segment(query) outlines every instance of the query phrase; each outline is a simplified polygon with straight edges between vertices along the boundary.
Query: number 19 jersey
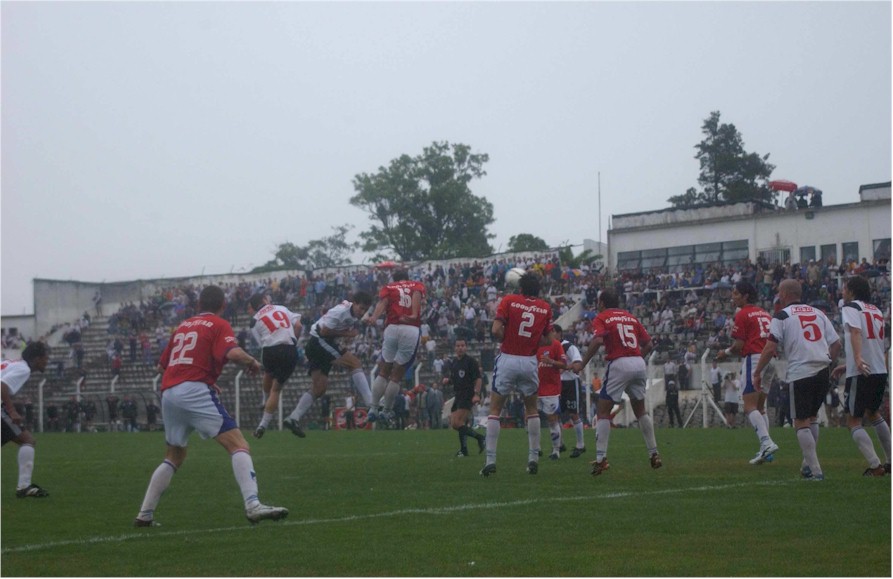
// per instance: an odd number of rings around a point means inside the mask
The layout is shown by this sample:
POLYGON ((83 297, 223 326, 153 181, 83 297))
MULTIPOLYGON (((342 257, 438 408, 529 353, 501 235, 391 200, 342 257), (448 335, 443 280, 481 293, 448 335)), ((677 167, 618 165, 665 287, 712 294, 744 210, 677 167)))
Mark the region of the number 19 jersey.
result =
POLYGON ((283 344, 287 345, 297 343, 294 331, 295 324, 300 320, 301 316, 291 311, 284 306, 268 304, 261 308, 254 316, 251 322, 251 331, 258 343, 264 348, 283 344))
POLYGON ((593 329, 594 335, 603 339, 606 351, 605 359, 609 361, 619 358, 628 357, 642 357, 640 344, 647 344, 652 340, 644 327, 635 316, 624 310, 615 308, 602 310, 593 321, 593 329))
POLYGON ((504 297, 498 305, 495 319, 502 321, 504 325, 504 337, 500 348, 503 353, 520 356, 535 356, 539 347, 540 338, 549 331, 551 320, 551 308, 546 302, 538 298, 533 298, 517 294, 511 294, 504 297))
POLYGON ((226 355, 232 349, 238 346, 231 327, 227 321, 211 313, 203 313, 186 320, 177 327, 161 357, 160 364, 165 369, 162 381, 162 391, 187 381, 199 382, 214 386, 227 360, 226 355))

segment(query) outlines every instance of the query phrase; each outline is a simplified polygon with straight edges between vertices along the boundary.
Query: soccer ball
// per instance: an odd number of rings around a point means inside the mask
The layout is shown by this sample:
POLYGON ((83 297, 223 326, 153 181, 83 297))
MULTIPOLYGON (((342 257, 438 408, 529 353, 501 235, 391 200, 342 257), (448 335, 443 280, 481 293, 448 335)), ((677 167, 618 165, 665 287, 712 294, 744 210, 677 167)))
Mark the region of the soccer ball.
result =
POLYGON ((507 271, 505 275, 505 284, 507 288, 514 290, 518 288, 520 279, 526 272, 526 270, 522 268, 516 267, 507 271))

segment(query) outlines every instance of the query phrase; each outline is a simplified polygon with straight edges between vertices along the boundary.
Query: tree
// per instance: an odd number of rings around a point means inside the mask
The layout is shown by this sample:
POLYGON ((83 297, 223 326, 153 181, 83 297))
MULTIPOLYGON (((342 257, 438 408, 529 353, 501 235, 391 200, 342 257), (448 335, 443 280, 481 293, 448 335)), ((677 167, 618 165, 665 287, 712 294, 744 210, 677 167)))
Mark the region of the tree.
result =
POLYGON ((359 242, 347 242, 346 237, 347 233, 355 227, 351 225, 343 225, 332 228, 335 233, 326 237, 308 242, 306 246, 302 247, 290 242, 286 242, 279 245, 274 254, 274 258, 262 266, 253 269, 253 273, 286 269, 311 270, 321 268, 345 265, 350 263, 352 254, 359 246, 359 242))
POLYGON ((583 250, 579 255, 574 256, 571 246, 566 246, 559 248, 558 256, 563 266, 576 269, 580 268, 583 263, 590 263, 603 257, 601 254, 594 254, 592 250, 590 249, 583 250))
POLYGON ((545 251, 550 248, 544 240, 531 234, 523 233, 510 237, 507 250, 509 252, 536 251, 545 251))
POLYGON ((355 192, 349 203, 366 210, 372 223, 369 230, 360 233, 364 251, 375 252, 390 251, 402 260, 441 259, 464 256, 471 257, 490 255, 493 251, 488 240, 495 237, 486 230, 494 221, 492 204, 484 198, 476 196, 470 191, 469 182, 486 174, 482 167, 489 159, 487 154, 472 154, 469 146, 462 144, 451 145, 447 142, 435 142, 416 157, 405 155, 391 161, 387 168, 381 166, 376 174, 357 174, 353 181, 355 192))
POLYGON ((720 123, 720 111, 713 111, 702 126, 702 132, 706 138, 694 147, 697 151, 695 157, 700 162, 700 175, 698 181, 702 188, 701 192, 691 188, 684 194, 671 197, 667 201, 676 207, 689 207, 699 203, 737 202, 755 199, 768 202, 772 201, 774 194, 768 187, 768 181, 775 166, 767 162, 770 154, 761 156, 756 153, 748 153, 744 150, 742 136, 733 124, 720 123))

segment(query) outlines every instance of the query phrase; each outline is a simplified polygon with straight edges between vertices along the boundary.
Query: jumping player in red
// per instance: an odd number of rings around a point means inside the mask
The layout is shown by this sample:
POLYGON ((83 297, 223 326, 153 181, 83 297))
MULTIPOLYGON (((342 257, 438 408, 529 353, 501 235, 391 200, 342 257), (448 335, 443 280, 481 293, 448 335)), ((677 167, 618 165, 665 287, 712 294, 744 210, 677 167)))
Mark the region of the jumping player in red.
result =
MULTIPOLYGON (((732 291, 732 302, 739 309, 735 316, 731 336, 734 342, 732 346, 718 353, 716 357, 718 361, 733 355, 740 355, 742 360, 740 385, 745 414, 754 428, 761 447, 750 463, 754 465, 772 461, 779 446, 771 439, 768 427, 768 421, 765 411, 766 393, 754 385, 753 375, 769 335, 769 329, 772 318, 769 313, 754 304, 757 298, 757 289, 748 281, 738 281, 732 291)), ((764 373, 774 371, 774 365, 771 360, 766 364, 764 373)), ((764 374, 760 382, 769 382, 764 374)))
POLYGON ((593 321, 594 336, 582 361, 584 369, 602 345, 605 345, 607 365, 603 387, 600 391, 597 404, 596 441, 596 461, 592 462, 592 476, 598 476, 610 467, 606 458, 611 426, 611 408, 620 402, 624 390, 629 395, 632 408, 642 432, 650 458, 651 467, 655 469, 662 467, 662 461, 657 449, 652 419, 646 410, 644 401, 646 385, 646 364, 643 358, 651 349, 651 338, 638 319, 628 312, 619 308, 618 296, 611 290, 603 290, 598 299, 599 314, 593 321))
POLYGON ((232 468, 243 497, 246 517, 253 524, 265 519, 280 520, 288 515, 288 509, 263 505, 258 498, 258 486, 248 444, 234 420, 228 413, 218 398, 219 390, 215 383, 228 359, 246 365, 251 373, 256 374, 261 370, 261 364, 238 346, 230 324, 220 317, 225 308, 225 297, 221 288, 212 285, 204 288, 199 297, 199 314, 182 322, 175 330, 159 361, 159 370, 163 371, 162 386, 162 408, 167 449, 164 461, 154 471, 134 527, 154 527, 154 511, 173 476, 185 460, 189 435, 196 429, 203 438, 213 437, 231 456, 232 468))
POLYGON ((550 306, 538 296, 540 292, 540 281, 536 274, 528 272, 519 279, 519 293, 505 296, 498 305, 491 331, 494 338, 501 342, 500 351, 495 359, 490 409, 487 425, 486 444, 486 463, 480 474, 485 477, 496 473, 496 455, 500 426, 499 418, 506 399, 512 390, 518 391, 523 399, 526 414, 529 448, 527 473, 537 475, 541 428, 537 407, 537 393, 539 385, 537 351, 539 347, 550 343, 551 318, 552 314, 550 306))
POLYGON ((382 287, 379 293, 379 300, 371 315, 362 320, 371 325, 386 311, 386 319, 378 374, 372 384, 372 405, 367 420, 374 423, 382 412, 390 412, 406 370, 414 360, 420 339, 421 314, 422 304, 426 293, 425 286, 419 282, 409 280, 407 270, 399 269, 392 273, 392 282, 382 287))
POLYGON ((568 368, 567 357, 561 342, 557 338, 561 336, 562 330, 561 326, 555 324, 548 335, 551 340, 549 344, 539 348, 537 353, 539 386, 538 391, 538 409, 546 415, 549 425, 552 448, 549 460, 559 460, 561 444, 560 397, 562 390, 561 372, 568 368))

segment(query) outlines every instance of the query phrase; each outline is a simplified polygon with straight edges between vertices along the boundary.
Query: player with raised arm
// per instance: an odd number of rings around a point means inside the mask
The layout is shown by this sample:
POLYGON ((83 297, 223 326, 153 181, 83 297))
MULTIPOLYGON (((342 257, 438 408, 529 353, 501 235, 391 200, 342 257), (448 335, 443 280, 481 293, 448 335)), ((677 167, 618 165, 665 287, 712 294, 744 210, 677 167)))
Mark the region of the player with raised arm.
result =
POLYGON ((521 276, 518 283, 520 293, 506 295, 499 303, 491 329, 492 336, 501 343, 499 352, 495 360, 490 408, 486 431, 486 463, 480 474, 487 477, 496 473, 496 459, 498 438, 500 433, 500 415, 504 405, 513 389, 521 395, 525 409, 529 445, 527 471, 531 475, 537 474, 540 445, 541 426, 537 406, 537 393, 539 384, 537 352, 538 348, 549 343, 552 313, 549 305, 538 297, 540 292, 540 280, 536 274, 529 272, 521 276))
POLYGON ((870 303, 871 290, 867 279, 860 276, 852 276, 847 280, 843 289, 844 306, 841 311, 843 321, 846 356, 845 364, 833 369, 832 376, 835 380, 845 373, 846 379, 844 399, 847 410, 847 423, 855 444, 868 462, 868 468, 863 472, 864 476, 882 476, 889 474, 891 457, 891 437, 889 427, 879 411, 888 382, 888 375, 884 357, 885 343, 885 326, 883 312, 876 306, 870 303), (882 465, 870 437, 861 424, 864 417, 873 426, 885 452, 886 463, 882 465))
POLYGON ((421 311, 426 292, 425 286, 417 281, 409 280, 408 272, 404 269, 395 269, 392 274, 392 281, 381 288, 374 311, 363 320, 368 324, 373 324, 384 313, 386 316, 378 375, 374 379, 372 387, 372 404, 367 420, 374 423, 383 412, 390 412, 393 406, 406 370, 414 360, 420 339, 421 311))
POLYGON ((44 372, 49 360, 49 348, 42 342, 37 341, 25 347, 20 360, 5 360, 0 363, 0 388, 2 388, 2 405, 0 409, 2 416, 2 446, 12 441, 19 445, 18 458, 18 480, 16 491, 16 498, 48 498, 49 493, 31 480, 34 466, 35 449, 36 441, 30 432, 22 426, 23 418, 16 410, 12 400, 13 396, 18 393, 31 376, 32 371, 44 372))
MULTIPOLYGON (((566 356, 568 367, 561 371, 561 395, 560 400, 561 412, 568 414, 572 422, 576 440, 575 447, 571 453, 570 458, 576 458, 585 452, 585 440, 583 420, 580 415, 580 411, 585 404, 585 397, 581 391, 581 383, 579 374, 582 370, 582 356, 577 346, 567 340, 562 340, 561 344, 566 356)), ((562 444, 560 450, 564 453, 564 444, 562 444)), ((559 337, 563 330, 559 330, 559 337)))
POLYGON ((662 467, 662 460, 658 452, 652 420, 645 407, 645 397, 647 370, 644 357, 651 349, 652 344, 650 336, 637 318, 625 310, 619 309, 619 300, 614 290, 602 290, 598 298, 599 313, 593 321, 593 338, 582 361, 584 368, 603 345, 606 351, 605 358, 608 362, 605 372, 605 379, 597 401, 596 440, 596 460, 591 463, 593 476, 599 476, 610 467, 607 456, 611 425, 611 410, 615 404, 621 403, 624 391, 629 395, 631 406, 643 435, 652 468, 656 469, 662 467))
POLYGON ((560 456, 561 446, 560 398, 562 389, 561 373, 568 368, 567 357, 561 343, 557 338, 561 336, 562 329, 559 325, 553 324, 548 335, 551 342, 540 347, 537 352, 539 385, 538 390, 538 410, 547 416, 552 446, 552 450, 549 456, 550 460, 558 460, 560 456))
POLYGON ((263 505, 258 498, 258 484, 248 444, 235 422, 219 400, 219 389, 216 383, 227 360, 244 364, 253 375, 261 370, 260 363, 239 347, 229 322, 220 317, 226 305, 224 292, 219 286, 209 285, 201 291, 198 303, 200 313, 182 322, 174 331, 160 359, 159 370, 163 372, 161 395, 167 448, 164 460, 152 474, 140 511, 134 522, 135 527, 154 527, 154 513, 162 494, 169 486, 173 476, 185 460, 189 435, 196 430, 204 438, 213 437, 230 454, 233 472, 241 492, 247 519, 253 524, 265 519, 280 520, 288 515, 288 509, 263 505))
MULTIPOLYGON (((761 354, 768 338, 771 319, 769 313, 754 304, 757 298, 757 290, 749 281, 738 281, 732 291, 732 301, 738 310, 734 318, 731 336, 734 341, 731 347, 718 353, 715 359, 720 360, 733 355, 741 355, 740 391, 744 405, 744 413, 755 430, 760 446, 758 452, 749 462, 756 465, 772 461, 778 446, 772 439, 769 433, 767 417, 765 413, 766 393, 761 389, 756 388, 753 381, 753 372, 759 363, 761 354)), ((774 365, 771 361, 765 367, 768 372, 774 372, 774 365)))
POLYGON ((346 300, 328 310, 310 329, 310 338, 305 347, 305 353, 312 382, 310 391, 303 393, 296 407, 283 423, 295 435, 303 438, 305 434, 299 423, 315 401, 326 393, 328 385, 328 377, 333 365, 344 366, 348 371, 352 383, 367 405, 371 405, 371 391, 360 359, 354 354, 346 350, 339 342, 340 337, 349 339, 357 337, 359 320, 364 316, 371 304, 372 299, 369 293, 359 291, 353 295, 350 301, 346 300))
POLYGON ((830 364, 837 359, 841 347, 839 338, 831 323, 822 311, 811 306, 801 303, 802 287, 798 280, 786 279, 779 284, 778 296, 783 308, 774 315, 770 325, 770 334, 752 377, 755 388, 760 389, 765 368, 777 354, 780 346, 788 362, 785 381, 790 384, 791 404, 795 411, 794 424, 803 456, 802 474, 805 479, 819 481, 824 480, 816 449, 819 433, 817 414, 823 404, 830 385, 830 364))
POLYGON ((263 383, 263 391, 267 396, 261 421, 253 433, 254 437, 259 438, 263 436, 279 405, 281 390, 296 368, 297 362, 297 340, 301 332, 300 314, 294 313, 284 306, 273 305, 269 294, 258 293, 249 298, 249 312, 252 316, 250 330, 261 347, 261 362, 264 368, 263 383))

